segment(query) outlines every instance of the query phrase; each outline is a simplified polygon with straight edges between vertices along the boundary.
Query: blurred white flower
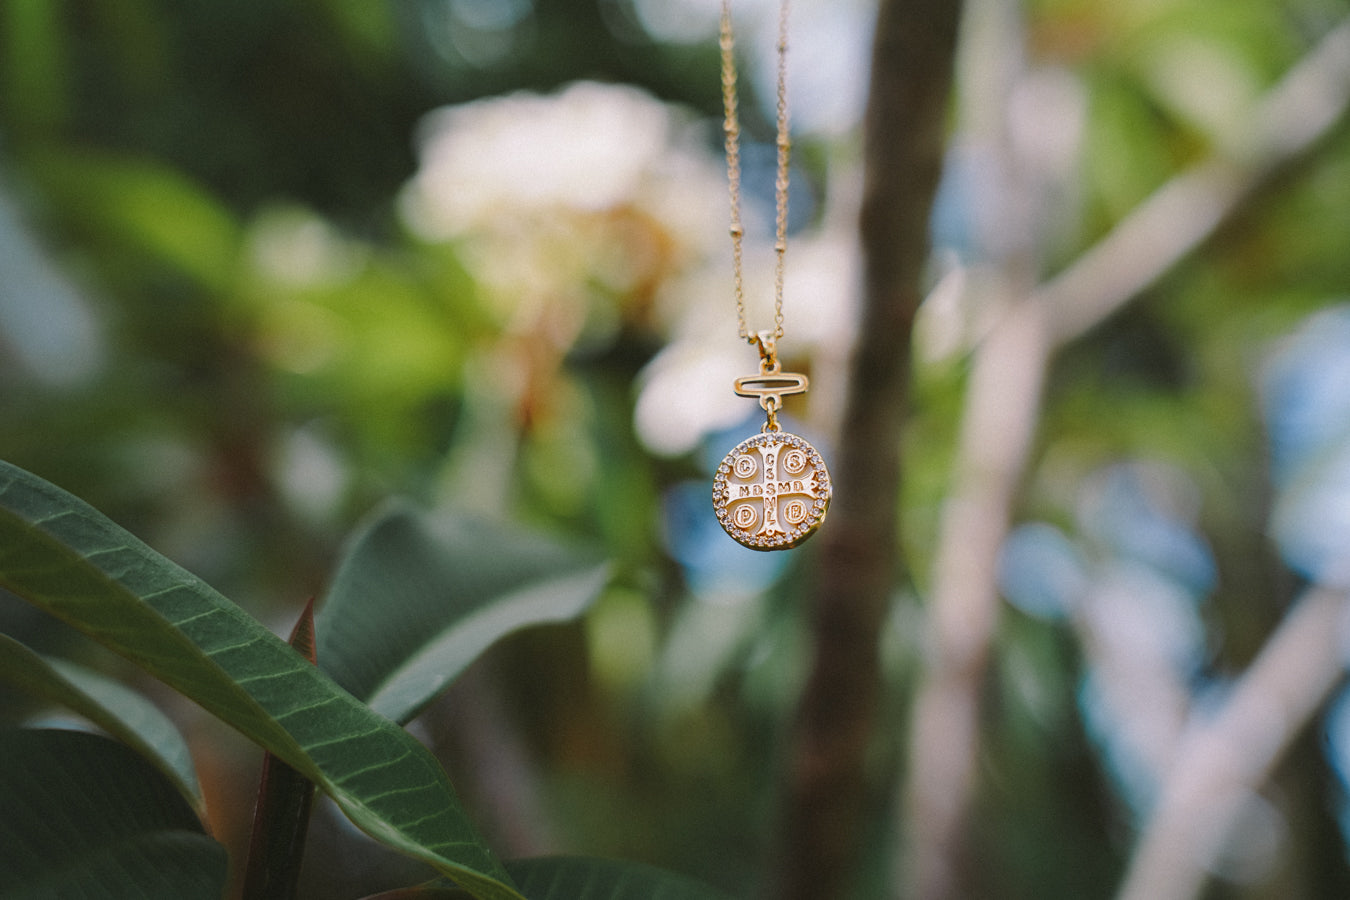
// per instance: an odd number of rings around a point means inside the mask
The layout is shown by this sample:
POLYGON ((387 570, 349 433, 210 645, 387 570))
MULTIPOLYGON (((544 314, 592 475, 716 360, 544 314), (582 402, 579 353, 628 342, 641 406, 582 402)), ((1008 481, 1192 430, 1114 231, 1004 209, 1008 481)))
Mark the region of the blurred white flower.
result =
POLYGON ((463 258, 512 332, 538 334, 560 349, 571 345, 587 318, 604 321, 606 310, 595 308, 606 296, 644 305, 640 315, 663 325, 659 296, 670 280, 703 263, 719 227, 718 203, 723 191, 719 166, 684 113, 631 86, 580 82, 551 95, 519 93, 443 109, 428 116, 422 127, 421 168, 400 198, 408 226, 425 241, 455 240, 463 258))
POLYGON ((415 231, 431 241, 499 227, 503 218, 555 207, 594 211, 607 209, 637 198, 643 178, 660 168, 671 134, 671 118, 667 107, 635 88, 582 81, 553 96, 524 93, 478 101, 433 112, 423 123, 422 166, 404 199, 404 212, 415 231))
MULTIPOLYGON (((672 341, 645 372, 636 414, 637 433, 650 450, 668 455, 689 452, 708 434, 754 414, 754 404, 731 393, 731 381, 755 370, 757 355, 737 339, 730 267, 729 214, 725 170, 709 134, 686 113, 633 87, 581 82, 550 95, 520 93, 439 110, 424 121, 420 168, 400 199, 404 218, 414 233, 428 241, 453 241, 507 330, 564 352, 587 330, 623 314, 672 341)), ((787 268, 785 311, 788 333, 780 349, 788 364, 811 361, 815 379, 820 366, 837 369, 846 355, 857 267, 852 238, 853 209, 844 207, 825 230, 794 238, 787 268)), ((771 325, 773 252, 768 242, 769 223, 750 222, 758 211, 747 204, 745 279, 748 317, 752 330, 771 325)))

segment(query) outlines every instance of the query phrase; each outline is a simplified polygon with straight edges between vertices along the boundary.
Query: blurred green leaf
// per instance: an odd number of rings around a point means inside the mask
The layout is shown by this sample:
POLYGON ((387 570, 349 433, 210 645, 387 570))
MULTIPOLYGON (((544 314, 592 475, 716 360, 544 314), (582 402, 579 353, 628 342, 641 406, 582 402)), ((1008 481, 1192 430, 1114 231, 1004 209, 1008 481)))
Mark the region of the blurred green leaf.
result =
POLYGON ((354 699, 281 640, 225 598, 72 495, 12 465, 0 461, 0 584, 146 669, 294 767, 324 789, 359 827, 393 848, 427 862, 483 898, 517 898, 501 865, 476 835, 439 764, 414 738, 354 699))
POLYGON ((86 150, 44 154, 36 169, 58 205, 77 212, 81 227, 93 231, 91 236, 115 249, 136 251, 185 274, 207 289, 225 291, 233 275, 240 235, 238 225, 224 205, 180 171, 148 160, 86 150))
POLYGON ((1102 77, 1094 86, 1094 114, 1089 122, 1086 136, 1088 144, 1085 166, 1086 183, 1093 200, 1101 205, 1105 224, 1114 223, 1124 216, 1175 171, 1182 160, 1176 146, 1178 139, 1170 123, 1142 92, 1140 86, 1123 77, 1102 77))
POLYGON ((46 658, 6 635, 0 633, 0 679, 32 695, 66 707, 132 747, 159 768, 200 814, 204 808, 201 791, 186 742, 174 724, 157 707, 141 694, 96 672, 66 661, 46 658))
POLYGON ((493 523, 424 515, 397 504, 375 518, 346 551, 328 598, 316 619, 319 664, 335 680, 380 713, 398 722, 412 718, 490 645, 508 633, 524 627, 574 618, 593 602, 606 583, 609 567, 545 538, 493 523))
POLYGON ((12 127, 26 137, 33 137, 28 132, 43 132, 61 123, 69 113, 67 86, 67 48, 61 28, 62 6, 58 3, 24 2, 0 3, 0 99, 12 127))
POLYGON ((0 830, 0 895, 7 897, 77 897, 90 898, 163 897, 218 900, 225 886, 227 870, 225 849, 205 834, 177 788, 139 754, 124 745, 93 734, 55 730, 0 730, 0 830))
POLYGON ((368 0, 321 0, 316 4, 330 21, 348 49, 375 57, 384 57, 395 48, 397 35, 392 8, 388 5, 368 0))

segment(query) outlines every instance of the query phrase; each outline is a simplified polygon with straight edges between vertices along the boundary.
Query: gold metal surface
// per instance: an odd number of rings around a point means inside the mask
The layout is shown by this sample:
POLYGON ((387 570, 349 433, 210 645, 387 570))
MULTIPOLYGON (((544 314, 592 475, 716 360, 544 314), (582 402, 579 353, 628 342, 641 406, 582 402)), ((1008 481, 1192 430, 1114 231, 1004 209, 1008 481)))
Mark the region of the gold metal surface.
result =
MULTIPOLYGON (((730 0, 723 0, 720 23, 719 44, 721 55, 721 77, 724 108, 724 145, 727 163, 731 221, 729 230, 733 245, 733 277, 739 336, 753 345, 759 342, 758 336, 750 332, 747 322, 743 285, 743 246, 744 228, 741 219, 741 194, 740 129, 738 108, 735 42, 730 0)), ((784 259, 787 248, 788 200, 791 144, 786 90, 787 72, 788 2, 783 0, 780 4, 777 52, 775 212, 774 328, 769 333, 775 339, 783 337, 783 307, 784 259)))
POLYGON ((782 372, 775 348, 784 333, 783 298, 791 144, 786 92, 787 68, 788 0, 780 0, 777 56, 774 309, 773 328, 752 333, 747 323, 743 273, 743 224, 741 218, 741 165, 735 46, 730 0, 723 0, 720 27, 725 148, 727 161, 733 253, 733 284, 739 336, 760 351, 760 373, 736 379, 733 390, 740 396, 757 398, 767 417, 760 434, 741 442, 723 460, 714 479, 713 502, 717 517, 729 535, 743 545, 758 550, 788 549, 809 537, 823 522, 832 494, 830 477, 820 454, 801 437, 781 431, 777 420, 784 396, 807 392, 810 383, 804 374, 782 372))
POLYGON ((820 454, 802 437, 773 429, 752 437, 737 445, 722 461, 714 478, 713 503, 718 520, 729 535, 744 546, 757 550, 775 550, 793 548, 814 533, 824 520, 832 493, 830 477, 820 454))
POLYGON ((797 373, 783 373, 773 351, 773 343, 768 343, 768 350, 762 353, 760 374, 738 378, 733 385, 735 394, 746 397, 756 397, 767 415, 767 421, 762 430, 766 432, 778 432, 777 413, 782 407, 782 396, 803 393, 810 389, 807 376, 797 373))

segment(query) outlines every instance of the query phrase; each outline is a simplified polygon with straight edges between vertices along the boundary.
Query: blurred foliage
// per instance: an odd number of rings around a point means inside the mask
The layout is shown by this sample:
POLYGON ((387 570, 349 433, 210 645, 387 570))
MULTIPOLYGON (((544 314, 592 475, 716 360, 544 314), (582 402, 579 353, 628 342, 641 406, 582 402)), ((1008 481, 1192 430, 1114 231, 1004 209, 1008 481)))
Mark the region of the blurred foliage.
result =
MULTIPOLYGON (((532 220, 493 243, 469 232, 434 238, 410 225, 406 205, 433 109, 524 89, 549 92, 581 78, 635 85, 679 107, 712 164, 719 107, 715 45, 705 25, 687 41, 648 31, 657 0, 239 0, 0 0, 0 455, 82 497, 267 620, 286 621, 321 582, 349 525, 390 492, 531 522, 600 545, 618 564, 616 584, 582 623, 508 640, 487 661, 513 732, 539 766, 546 819, 529 830, 567 851, 618 855, 684 870, 743 895, 758 882, 774 807, 774 770, 805 660, 800 598, 814 559, 809 545, 786 563, 719 557, 721 582, 684 558, 701 531, 683 511, 715 445, 668 457, 651 451, 634 425, 634 403, 658 353, 687 336, 687 318, 669 312, 667 286, 704 266, 706 235, 689 235, 636 200, 532 220), (515 274, 535 264, 564 274, 528 298, 486 275, 485 255, 515 274)), ((1163 473, 1159 513, 1208 549, 1216 580, 1190 600, 1204 639, 1184 678, 1197 697, 1228 684, 1267 639, 1300 583, 1267 530, 1277 498, 1259 376, 1277 340, 1350 293, 1350 130, 1339 124, 1307 159, 1274 176, 1209 243, 1056 360, 1018 520, 1052 524, 1093 573, 1107 572, 1125 551, 1084 506, 1105 472, 1163 473)), ((1198 161, 1226 152, 1249 107, 1350 10, 1344 0, 1029 0, 1014 35, 1027 72, 1048 76, 1072 150, 1042 177, 1031 267, 1043 277, 1067 265, 1161 184, 1198 161)), ((976 897, 1107 897, 1119 879, 1139 820, 1085 700, 1090 665, 1070 622, 1015 608, 1003 622, 990 679, 974 845, 976 897)), ((962 115, 989 102, 968 77, 955 104, 952 164, 936 216, 935 270, 960 268, 969 287, 951 308, 930 299, 907 444, 903 531, 913 581, 900 585, 887 649, 895 747, 903 746, 922 607, 966 384, 965 362, 989 314, 978 295, 982 269, 1006 262, 990 200, 1001 187, 982 166, 964 167, 962 115)), ((1301 741, 1275 778, 1285 837, 1275 861, 1257 877, 1221 882, 1213 896, 1340 896, 1350 889, 1337 823, 1344 801, 1332 755, 1313 738, 1301 741)), ((856 132, 799 134, 800 177, 819 197, 795 247, 829 233, 851 241, 848 202, 856 184, 856 132)), ((6 604, 3 629, 48 649, 51 627, 6 604)), ((868 875, 883 881, 898 834, 879 834, 868 875)), ((871 7, 851 2, 823 15, 865 23, 871 7)), ((750 134, 767 134, 758 104, 745 99, 750 134)), ((832 356, 817 347, 810 361, 827 385, 832 356)), ((836 268, 825 270, 837 295, 853 289, 836 268)), ((902 763, 895 748, 876 761, 886 772, 902 763)))

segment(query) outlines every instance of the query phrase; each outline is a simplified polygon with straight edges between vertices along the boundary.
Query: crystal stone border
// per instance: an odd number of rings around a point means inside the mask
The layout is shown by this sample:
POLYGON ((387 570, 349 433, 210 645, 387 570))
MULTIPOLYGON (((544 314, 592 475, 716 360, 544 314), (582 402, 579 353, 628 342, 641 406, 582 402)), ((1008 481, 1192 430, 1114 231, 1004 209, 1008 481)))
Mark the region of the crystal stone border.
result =
POLYGON ((718 519, 725 531, 740 544, 755 550, 772 550, 793 548, 810 536, 824 520, 832 494, 832 485, 824 460, 811 444, 799 436, 781 431, 757 434, 736 445, 723 459, 716 472, 713 488, 713 506, 718 519), (813 499, 806 519, 779 535, 756 535, 735 525, 728 507, 727 481, 737 458, 754 448, 773 442, 798 449, 806 454, 808 468, 813 470, 818 493, 813 499))

